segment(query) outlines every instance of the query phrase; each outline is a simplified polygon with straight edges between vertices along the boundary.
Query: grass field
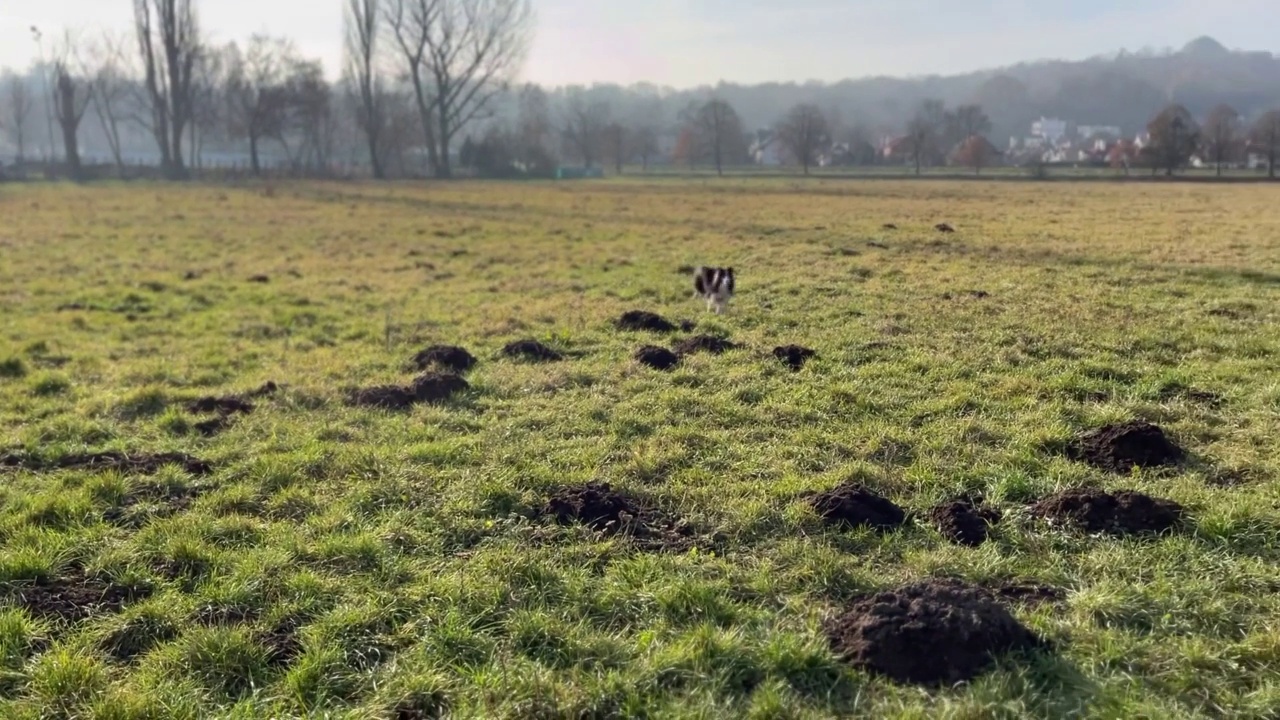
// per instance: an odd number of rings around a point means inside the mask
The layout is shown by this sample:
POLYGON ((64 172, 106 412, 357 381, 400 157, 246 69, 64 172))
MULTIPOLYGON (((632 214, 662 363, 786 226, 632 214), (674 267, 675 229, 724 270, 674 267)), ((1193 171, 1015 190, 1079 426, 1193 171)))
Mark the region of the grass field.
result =
POLYGON ((27 466, 0 468, 0 715, 7 718, 388 717, 602 718, 607 717, 1273 717, 1280 704, 1280 374, 1280 189, 1257 186, 622 180, 573 184, 0 187, 0 455, 27 466), (942 689, 900 684, 849 666, 827 644, 822 621, 866 594, 937 575, 986 585, 1028 581, 1061 590, 1058 601, 1010 607, 1052 649, 1008 655, 971 683, 942 689), (1091 535, 1033 520, 1025 507, 1050 493, 1088 485, 1137 490, 1182 504, 1190 520, 1158 538, 1091 535), (664 549, 550 520, 540 511, 558 487, 602 480, 685 520, 697 541, 664 549), (1190 456, 1180 467, 1113 474, 1067 458, 1061 450, 1078 432, 1135 418, 1159 424, 1190 456), (414 353, 433 343, 461 344, 479 359, 461 396, 401 412, 349 406, 350 388, 411 381, 414 353), (722 355, 692 354, 670 373, 639 366, 634 350, 687 337, 619 331, 612 321, 629 309, 650 310, 743 346, 722 355), (917 514, 894 532, 826 527, 805 498, 852 478, 917 514), (922 514, 956 493, 979 493, 1005 513, 991 540, 976 548, 948 543, 922 514), (34 465, 93 451, 185 453, 210 465, 99 471, 34 465), (201 396, 247 392, 271 380, 283 387, 207 437, 186 405, 201 396), (739 293, 724 316, 707 315, 679 267, 706 263, 735 266, 739 293), (505 343, 532 337, 566 354, 560 362, 524 364, 500 356, 505 343), (770 352, 792 342, 818 351, 802 371, 790 372, 770 352))

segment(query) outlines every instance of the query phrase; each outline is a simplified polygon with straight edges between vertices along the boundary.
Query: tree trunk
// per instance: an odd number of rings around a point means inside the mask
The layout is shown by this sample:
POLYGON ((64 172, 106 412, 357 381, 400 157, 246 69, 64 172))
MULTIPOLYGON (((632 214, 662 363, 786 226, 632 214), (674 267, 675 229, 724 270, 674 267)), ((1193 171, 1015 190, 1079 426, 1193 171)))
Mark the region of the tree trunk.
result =
POLYGON ((372 173, 375 180, 384 180, 386 176, 379 153, 377 138, 377 134, 374 130, 366 133, 370 155, 372 173))
POLYGON ((256 177, 261 175, 261 169, 258 151, 258 139, 256 134, 251 134, 249 140, 250 140, 251 170, 252 174, 256 177))
POLYGON ((78 139, 74 121, 61 123, 62 129, 62 136, 68 173, 71 179, 78 182, 83 179, 82 167, 78 149, 78 139))

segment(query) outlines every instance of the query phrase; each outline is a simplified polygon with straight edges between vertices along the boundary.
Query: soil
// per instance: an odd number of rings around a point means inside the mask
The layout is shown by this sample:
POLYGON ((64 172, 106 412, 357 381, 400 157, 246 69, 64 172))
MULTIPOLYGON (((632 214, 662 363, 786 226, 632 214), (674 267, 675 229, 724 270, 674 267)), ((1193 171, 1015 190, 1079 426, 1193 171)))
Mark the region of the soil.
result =
POLYGON ((889 246, 886 244, 875 241, 870 241, 866 243, 868 247, 887 250, 889 246))
POLYGON ((696 268, 691 265, 682 265, 677 268, 676 273, 683 275, 691 275, 695 272, 696 268))
POLYGON ((675 353, 682 356, 694 354, 700 352, 706 352, 718 355, 730 350, 735 349, 739 346, 730 341, 706 334, 692 337, 678 343, 673 348, 675 353))
POLYGON ((1084 462, 1115 473, 1127 474, 1135 467, 1145 468, 1176 465, 1185 458, 1185 452, 1168 438, 1160 427, 1139 421, 1115 425, 1109 425, 1082 435, 1069 444, 1066 455, 1071 459, 1084 462))
POLYGON ((679 328, 684 332, 691 332, 696 329, 697 325, 696 322, 689 320, 681 320, 679 328))
POLYGON ((1052 523, 1065 524, 1092 533, 1106 533, 1118 536, 1159 533, 1175 528, 1185 516, 1184 508, 1175 502, 1131 491, 1124 491, 1113 494, 1097 489, 1086 488, 1067 491, 1041 500, 1031 506, 1031 513, 1052 523))
POLYGON ((955 232, 954 227, 947 223, 940 223, 934 226, 936 230, 942 233, 951 233, 955 232))
POLYGON ((644 500, 613 489, 608 483, 594 483, 563 488, 553 494, 541 511, 541 516, 554 518, 561 525, 580 524, 608 537, 623 535, 645 549, 678 549, 691 547, 694 539, 692 530, 677 518, 671 516, 644 500))
POLYGON ((990 297, 990 293, 984 290, 970 290, 956 293, 947 292, 943 294, 942 298, 945 300, 952 300, 961 297, 969 297, 975 299, 985 299, 990 297))
POLYGON ((0 468, 23 469, 40 472, 47 472, 62 469, 84 469, 98 471, 118 471, 125 473, 150 475, 167 465, 179 465, 193 475, 205 475, 213 471, 209 463, 181 453, 169 453, 128 455, 118 452, 111 451, 98 453, 66 455, 56 460, 48 460, 15 453, 0 455, 0 468))
POLYGON ((669 371, 675 368, 680 362, 680 357, 671 351, 657 346, 643 346, 636 351, 634 355, 635 360, 642 364, 654 369, 664 371, 669 371))
POLYGON ((186 281, 190 281, 198 279, 200 277, 200 273, 196 271, 188 271, 183 274, 182 279, 186 281))
POLYGON ((893 223, 886 223, 882 225, 882 229, 887 230, 894 230, 899 229, 897 225, 893 223))
POLYGON ((929 516, 932 522, 942 535, 954 543, 973 547, 977 547, 987 540, 990 527, 995 525, 1000 521, 1001 515, 999 511, 993 508, 983 506, 981 500, 976 501, 966 498, 962 498, 943 503, 931 509, 929 516))
POLYGON ((1006 606, 984 589, 955 580, 935 579, 908 585, 857 601, 843 613, 827 622, 824 629, 833 650, 850 664, 901 683, 940 686, 971 680, 990 668, 998 656, 1009 652, 1045 647, 1045 642, 1017 621, 1006 606))
POLYGON ((226 430, 230 428, 233 423, 228 415, 220 415, 213 418, 195 423, 193 427, 196 432, 203 437, 209 438, 214 437, 226 430))
POLYGON ((418 402, 435 403, 447 400, 456 394, 470 390, 470 385, 463 378, 458 375, 450 373, 433 373, 423 374, 415 379, 411 386, 412 391, 418 402))
POLYGON ((869 527, 881 533, 898 528, 905 522, 906 516, 903 509, 891 501, 876 494, 860 484, 847 482, 829 491, 817 494, 810 499, 810 504, 827 525, 852 528, 869 527))
POLYGON ((103 513, 104 521, 116 525, 135 528, 141 526, 151 519, 170 516, 191 506, 200 495, 208 489, 207 485, 187 485, 185 486, 156 486, 141 488, 125 497, 121 503, 108 508, 103 513))
POLYGON ((462 347, 442 345, 438 345, 424 349, 413 358, 413 366, 420 371, 425 371, 434 367, 444 369, 459 374, 469 371, 478 360, 462 347))
POLYGON ((412 388, 390 385, 384 385, 359 389, 351 392, 348 396, 348 404, 356 406, 377 408, 391 410, 406 410, 418 402, 417 396, 412 388))
POLYGON ((293 617, 286 617, 260 636, 258 641, 267 648, 267 662, 271 667, 278 668, 290 665, 303 651, 302 644, 297 635, 302 623, 300 619, 293 617))
POLYGON ((626 331, 643 331, 663 333, 668 333, 676 330, 676 326, 672 323, 658 314, 647 311, 633 310, 623 314, 616 322, 618 329, 626 331))
POLYGON ((806 364, 809 359, 816 357, 816 352, 809 348, 796 345, 777 346, 773 351, 774 356, 785 365, 794 371, 799 371, 806 364))
POLYGON ((502 353, 509 358, 524 360, 534 362, 550 362, 563 360, 562 354, 535 340, 527 339, 510 343, 503 348, 502 353))
POLYGON ((1009 604, 1024 606, 1036 606, 1046 604, 1055 604, 1063 601, 1066 594, 1064 590, 1051 586, 1024 581, 1011 581, 987 586, 988 591, 1009 604))
POLYGON ((145 598, 150 594, 149 590, 123 587, 87 577, 76 571, 70 576, 39 581, 32 585, 14 585, 4 588, 3 593, 20 606, 39 617, 59 619, 68 622, 76 622, 95 614, 119 612, 128 602, 145 598))
POLYGON ((248 282, 254 283, 258 283, 262 284, 269 283, 270 279, 268 275, 262 274, 258 274, 250 277, 248 282))
POLYGON ((189 404, 186 409, 189 413, 198 414, 217 413, 224 416, 236 414, 251 414, 255 409, 254 405, 237 396, 227 396, 225 397, 203 397, 189 404))

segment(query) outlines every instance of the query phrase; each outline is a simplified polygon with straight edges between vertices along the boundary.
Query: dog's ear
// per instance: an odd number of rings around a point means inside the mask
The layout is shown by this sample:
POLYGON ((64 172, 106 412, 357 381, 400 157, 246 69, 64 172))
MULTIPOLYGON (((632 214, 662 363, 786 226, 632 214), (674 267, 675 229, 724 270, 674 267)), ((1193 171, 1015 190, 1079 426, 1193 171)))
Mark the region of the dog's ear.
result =
POLYGON ((734 271, 733 267, 727 267, 726 270, 727 274, 732 277, 734 275, 734 271))

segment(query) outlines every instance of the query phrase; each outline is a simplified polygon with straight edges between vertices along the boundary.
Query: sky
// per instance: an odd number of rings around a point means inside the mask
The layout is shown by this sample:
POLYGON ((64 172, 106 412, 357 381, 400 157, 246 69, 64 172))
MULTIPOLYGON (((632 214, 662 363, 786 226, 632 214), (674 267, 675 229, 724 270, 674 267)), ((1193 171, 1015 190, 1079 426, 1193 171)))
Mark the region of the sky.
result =
MULTIPOLYGON (((1280 52, 1280 2, 1269 0, 1074 0, 1059 2, 1016 0, 639 0, 532 0, 538 22, 521 79, 549 85, 647 82, 680 88, 720 82, 827 81, 872 75, 951 74, 1038 59, 1077 59, 1127 49, 1179 47, 1199 35, 1211 35, 1229 48, 1280 52)), ((290 36, 304 54, 322 59, 332 74, 341 62, 341 0, 198 0, 202 25, 215 42, 242 40, 257 32, 290 36)), ((0 0, 0 66, 25 67, 40 50, 29 32, 33 25, 43 30, 45 50, 70 27, 88 35, 102 28, 127 33, 131 26, 131 0, 0 0)))

